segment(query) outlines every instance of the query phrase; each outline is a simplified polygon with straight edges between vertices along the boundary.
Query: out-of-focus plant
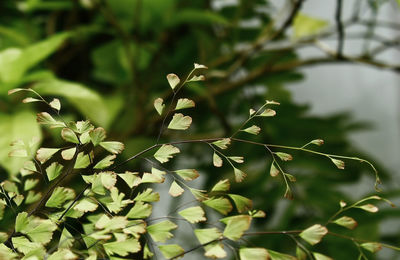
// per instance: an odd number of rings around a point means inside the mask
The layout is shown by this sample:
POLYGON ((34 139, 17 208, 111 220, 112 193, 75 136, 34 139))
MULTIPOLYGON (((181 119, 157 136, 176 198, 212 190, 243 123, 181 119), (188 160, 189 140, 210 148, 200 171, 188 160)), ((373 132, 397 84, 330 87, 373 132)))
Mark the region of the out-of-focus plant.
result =
MULTIPOLYGON (((15 216, 15 226, 11 233, 0 233, 4 243, 0 246, 0 254, 3 259, 105 259, 152 258, 157 249, 167 259, 176 259, 202 247, 205 251, 204 256, 210 258, 224 258, 228 256, 226 248, 230 249, 242 259, 332 259, 314 246, 323 241, 325 236, 336 236, 355 246, 359 251, 359 259, 368 259, 367 255, 378 251, 383 247, 400 250, 394 246, 354 237, 350 235, 331 231, 329 226, 336 225, 352 230, 356 228, 358 223, 354 218, 346 215, 348 211, 356 209, 374 213, 378 211, 377 207, 369 202, 376 200, 386 201, 393 206, 391 202, 376 195, 365 198, 348 206, 346 202, 340 201, 340 209, 323 224, 316 224, 296 230, 249 231, 253 219, 266 217, 266 213, 253 207, 253 201, 241 195, 231 193, 229 179, 214 178, 215 185, 208 191, 192 187, 191 182, 199 177, 199 172, 193 168, 171 169, 164 165, 182 152, 178 146, 201 144, 209 147, 212 154, 212 164, 219 169, 225 163, 230 164, 235 182, 242 182, 248 174, 239 169, 246 159, 241 154, 232 156, 229 150, 231 143, 246 144, 263 147, 272 159, 269 173, 272 177, 282 179, 285 189, 284 198, 293 199, 291 187, 296 181, 296 177, 286 172, 280 162, 293 161, 293 155, 278 150, 297 150, 326 157, 339 169, 345 169, 345 160, 353 160, 366 163, 375 171, 376 185, 380 183, 376 170, 371 163, 363 159, 319 152, 308 147, 321 145, 325 142, 320 139, 313 140, 300 147, 294 147, 261 143, 235 137, 240 132, 258 136, 262 128, 251 124, 255 118, 267 118, 276 116, 276 111, 269 107, 280 105, 277 101, 266 101, 260 108, 249 110, 249 117, 231 136, 214 138, 175 140, 161 143, 160 139, 165 130, 186 131, 192 124, 192 117, 182 114, 195 106, 195 101, 179 95, 186 83, 201 81, 206 77, 196 72, 207 69, 204 65, 194 64, 194 68, 183 82, 176 74, 168 74, 167 79, 173 94, 167 107, 162 98, 155 99, 154 108, 163 119, 159 133, 154 144, 123 161, 115 165, 116 156, 124 150, 124 144, 117 141, 106 141, 106 131, 100 127, 96 128, 88 121, 67 121, 60 115, 61 103, 57 98, 47 102, 36 90, 19 88, 10 90, 9 94, 24 91, 32 92, 33 96, 23 99, 23 103, 41 102, 48 106, 48 112, 37 113, 37 123, 62 130, 58 132, 66 144, 58 147, 35 149, 37 138, 28 143, 21 140, 14 141, 10 156, 25 158, 24 166, 13 180, 4 181, 1 185, 2 217, 6 209, 15 216), (296 257, 270 248, 252 247, 244 239, 253 235, 278 235, 288 235, 295 243, 296 257), (162 207, 159 201, 161 195, 152 188, 155 184, 168 185, 170 197, 181 197, 185 191, 192 194, 194 201, 181 205, 174 211, 165 216, 152 216, 153 208, 162 207), (163 244, 174 237, 172 231, 182 226, 182 222, 188 222, 194 230, 189 232, 198 239, 198 245, 185 250, 178 239, 173 243, 163 244), (144 158, 152 165, 150 170, 134 169, 120 173, 120 167, 130 161, 136 160, 149 153, 153 153, 152 158, 144 158), (76 190, 65 180, 76 175, 85 184, 82 190, 76 190), (37 186, 46 186, 42 192, 37 190, 37 186)), ((187 231, 181 228, 181 235, 187 231)))

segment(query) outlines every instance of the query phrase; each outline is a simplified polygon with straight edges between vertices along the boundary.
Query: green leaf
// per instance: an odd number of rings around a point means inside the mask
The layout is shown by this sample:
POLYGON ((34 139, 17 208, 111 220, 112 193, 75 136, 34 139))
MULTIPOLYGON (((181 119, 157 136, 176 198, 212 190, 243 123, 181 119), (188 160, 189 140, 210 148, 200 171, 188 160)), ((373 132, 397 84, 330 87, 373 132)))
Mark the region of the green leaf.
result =
POLYGON ((324 28, 328 26, 329 23, 327 21, 309 16, 301 13, 298 13, 295 18, 293 23, 294 33, 294 38, 297 39, 305 37, 307 37, 315 35, 321 32, 324 28))
POLYGON ((293 159, 292 155, 291 155, 287 153, 279 152, 274 153, 283 161, 289 161, 293 160, 293 159))
POLYGON ((49 159, 56 153, 61 149, 58 148, 40 148, 38 151, 37 149, 36 158, 39 161, 43 164, 44 163, 49 159))
POLYGON ((37 123, 45 125, 49 125, 51 129, 52 128, 66 127, 66 126, 63 122, 57 121, 48 113, 47 112, 37 113, 37 120, 36 118, 37 123))
POLYGON ((173 146, 169 144, 165 144, 160 147, 154 155, 155 159, 162 163, 168 162, 169 160, 169 159, 173 158, 173 155, 179 153, 180 151, 178 148, 173 146))
POLYGON ((234 167, 235 181, 238 182, 242 182, 243 180, 243 179, 248 175, 239 169, 235 168, 234 167))
POLYGON ((225 224, 226 224, 226 226, 224 230, 223 235, 228 238, 235 241, 240 239, 245 231, 249 229, 252 218, 251 216, 247 215, 238 215, 236 216, 229 217, 225 218, 219 220, 225 224))
POLYGON ((163 176, 167 173, 159 170, 155 168, 152 168, 152 173, 145 173, 143 174, 141 183, 162 183, 165 181, 165 177, 163 176))
POLYGON ((0 245, 0 258, 2 259, 6 259, 13 260, 17 258, 18 256, 18 254, 13 252, 11 249, 4 245, 6 244, 3 243, 1 244, 0 245))
POLYGON ((27 191, 33 188, 38 184, 39 180, 35 179, 26 179, 24 183, 24 191, 27 191))
POLYGON ((41 99, 31 98, 33 97, 28 97, 22 100, 23 103, 27 103, 40 102, 42 102, 42 101, 41 99))
POLYGON ((217 141, 212 142, 212 144, 220 148, 221 149, 227 149, 231 142, 231 139, 229 138, 225 138, 217 141))
POLYGON ((123 151, 125 147, 123 143, 115 141, 108 141, 106 142, 100 142, 100 146, 101 146, 109 152, 113 154, 119 154, 123 151))
POLYGON ((361 247, 373 253, 375 253, 381 250, 382 248, 382 244, 375 242, 369 242, 361 244, 361 247))
POLYGON ((372 212, 370 213, 375 213, 379 211, 379 209, 375 206, 371 204, 364 204, 366 205, 358 206, 356 207, 359 208, 365 211, 372 212))
POLYGON ((154 191, 150 188, 147 188, 146 190, 141 193, 138 194, 134 199, 135 201, 150 202, 154 202, 159 201, 160 197, 159 193, 155 192, 156 193, 151 192, 154 191))
POLYGON ((110 256, 116 254, 122 256, 126 256, 130 253, 135 253, 140 251, 141 250, 141 246, 138 240, 133 238, 131 238, 124 241, 121 241, 111 242, 103 244, 104 249, 106 253, 110 256))
POLYGON ((74 207, 75 210, 86 213, 87 212, 92 212, 96 210, 98 206, 99 205, 93 202, 89 199, 87 198, 83 198, 85 199, 80 200, 74 207))
POLYGON ((279 175, 280 171, 279 172, 278 168, 275 167, 274 163, 272 163, 270 169, 270 175, 273 177, 275 177, 279 175))
POLYGON ((227 255, 226 251, 223 248, 223 244, 221 243, 213 243, 205 247, 206 252, 205 255, 207 258, 211 258, 215 259, 220 258, 225 258, 227 255))
POLYGON ((27 217, 28 224, 18 231, 29 236, 28 237, 34 242, 37 242, 43 244, 47 244, 52 239, 52 235, 55 230, 57 229, 57 225, 51 221, 52 220, 46 219, 46 220, 31 216, 27 217))
POLYGON ((260 114, 259 115, 259 116, 264 117, 272 117, 276 115, 276 111, 271 109, 267 109, 265 110, 260 114))
POLYGON ((55 98, 49 103, 50 106, 58 111, 61 109, 61 104, 59 99, 55 98))
POLYGON ((74 167, 74 169, 83 169, 89 166, 91 162, 90 163, 90 158, 88 154, 84 154, 84 152, 80 152, 77 156, 76 161, 74 167))
POLYGON ((27 238, 20 236, 16 237, 12 237, 12 241, 13 245, 16 249, 24 254, 27 254, 34 250, 35 250, 39 249, 44 251, 44 249, 42 245, 40 243, 34 242, 29 241, 27 238))
POLYGON ((52 194, 45 204, 47 206, 45 207, 50 207, 61 208, 63 204, 67 201, 72 199, 75 197, 75 193, 73 189, 66 188, 62 187, 59 187, 55 188, 52 194))
POLYGON ((184 249, 178 245, 174 244, 169 244, 171 245, 159 245, 158 247, 163 255, 166 259, 174 258, 174 257, 183 253, 184 253, 184 249))
POLYGON ((206 198, 207 200, 207 196, 206 191, 192 188, 189 188, 189 189, 192 194, 196 199, 196 200, 201 201, 205 200, 206 198))
POLYGON ((71 248, 73 244, 74 240, 74 238, 72 234, 64 227, 60 237, 58 247, 61 248, 71 248))
POLYGON ((62 249, 59 249, 48 257, 47 260, 61 260, 59 259, 68 260, 74 260, 78 258, 78 256, 74 254, 71 250, 64 248, 60 248, 62 249))
POLYGON ((244 158, 241 156, 228 156, 227 158, 237 163, 240 163, 238 164, 244 163, 244 158))
POLYGON ((186 82, 194 82, 201 81, 205 81, 205 76, 203 75, 195 75, 186 82))
POLYGON ((225 198, 221 197, 213 197, 204 201, 203 202, 205 205, 214 209, 224 215, 226 215, 232 210, 232 206, 229 200, 225 198))
POLYGON ((156 110, 159 115, 162 115, 162 113, 165 107, 165 104, 163 104, 164 100, 161 98, 157 98, 156 100, 155 98, 154 105, 154 106, 156 110))
POLYGON ((175 110, 179 110, 189 108, 195 107, 195 102, 192 100, 186 98, 180 99, 178 99, 175 109, 175 110))
POLYGON ((211 191, 214 192, 225 192, 229 190, 230 188, 230 184, 228 179, 225 179, 220 181, 215 185, 214 186, 211 191))
POLYGON ((324 144, 324 140, 320 139, 314 139, 316 140, 312 140, 310 143, 318 146, 322 146, 324 144))
POLYGON ((242 260, 253 260, 255 259, 260 260, 269 260, 270 258, 268 251, 264 248, 240 248, 239 252, 240 258, 242 260))
POLYGON ((62 165, 57 162, 53 162, 50 166, 46 168, 46 173, 49 180, 50 181, 54 180, 55 179, 61 174, 63 167, 63 165, 62 165))
POLYGON ((187 208, 183 210, 178 212, 178 214, 182 216, 184 218, 189 222, 193 224, 196 223, 208 220, 206 219, 204 210, 199 206, 195 206, 193 207, 187 208))
POLYGON ((343 169, 345 168, 345 164, 344 161, 332 158, 330 158, 333 163, 335 164, 338 169, 343 169))
POLYGON ((172 73, 167 75, 167 79, 169 84, 172 89, 173 90, 174 90, 176 86, 180 83, 180 81, 179 77, 175 74, 172 73))
POLYGON ((273 260, 299 260, 294 257, 290 255, 285 254, 271 250, 267 250, 270 256, 270 259, 273 260))
POLYGON ((61 132, 61 135, 62 137, 65 141, 73 143, 78 144, 80 143, 78 138, 74 132, 74 131, 68 128, 63 128, 61 132))
POLYGON ((95 227, 98 229, 114 230, 121 229, 125 228, 128 224, 128 221, 126 217, 122 216, 117 216, 111 217, 111 218, 104 214, 102 214, 95 224, 95 227))
POLYGON ((123 200, 123 199, 125 196, 125 194, 121 192, 120 194, 115 186, 111 189, 110 196, 113 202, 106 202, 106 205, 110 212, 117 213, 119 212, 129 204, 133 202, 130 200, 123 200))
POLYGON ((109 155, 107 156, 97 163, 94 167, 94 169, 104 169, 112 165, 115 162, 113 161, 116 157, 116 155, 109 155))
POLYGON ((253 204, 251 200, 245 197, 238 195, 232 194, 228 194, 228 195, 234 202, 239 213, 247 212, 247 211, 251 210, 253 204))
POLYGON ((137 176, 139 174, 136 172, 129 172, 127 171, 123 174, 118 174, 118 176, 122 178, 129 187, 130 188, 132 188, 138 186, 141 182, 141 178, 137 176))
POLYGON ((99 127, 89 132, 90 139, 94 146, 96 146, 102 142, 106 137, 106 130, 105 132, 104 128, 99 127))
POLYGON ((99 176, 101 180, 102 185, 109 190, 111 190, 115 185, 117 181, 117 175, 113 172, 108 171, 106 172, 101 172, 100 171, 99 176))
POLYGON ((62 151, 61 154, 61 155, 64 160, 69 160, 73 159, 74 156, 76 152, 76 147, 72 147, 74 148, 70 148, 62 151))
POLYGON ((324 236, 328 233, 328 229, 325 227, 319 224, 316 224, 302 231, 299 236, 310 244, 313 245, 314 245, 320 242, 324 236))
POLYGON ((261 129, 261 128, 255 125, 252 125, 252 126, 242 130, 243 131, 254 135, 258 135, 260 133, 261 129))
POLYGON ((25 200, 25 204, 31 204, 37 201, 41 198, 41 193, 36 193, 32 191, 29 191, 27 195, 25 200))
POLYGON ((344 216, 340 218, 333 221, 333 223, 335 223, 341 226, 345 227, 349 229, 353 229, 357 227, 357 223, 353 218, 346 216, 344 216))
POLYGON ((152 256, 155 254, 151 252, 149 248, 147 242, 144 247, 143 253, 143 257, 144 259, 148 259, 152 257, 152 256))
POLYGON ((313 251, 313 255, 315 259, 316 260, 333 260, 333 259, 327 256, 320 253, 314 252, 313 251))
POLYGON ((150 204, 144 203, 141 201, 137 201, 131 209, 126 216, 129 218, 134 219, 142 219, 146 218, 150 216, 152 212, 152 205, 150 204))
POLYGON ((22 212, 17 215, 15 225, 15 231, 17 232, 21 232, 26 229, 29 223, 28 214, 27 212, 22 212))
POLYGON ((150 235, 155 242, 165 242, 169 239, 173 237, 173 234, 168 231, 170 231, 177 228, 178 226, 174 223, 168 220, 167 220, 149 226, 148 225, 147 230, 150 235))
POLYGON ((177 174, 186 181, 191 181, 199 177, 199 174, 197 170, 193 169, 183 169, 179 170, 176 170, 175 173, 177 174))
POLYGON ((209 242, 215 241, 215 243, 212 243, 204 247, 206 251, 205 256, 211 258, 222 258, 226 257, 226 253, 223 249, 220 243, 217 242, 221 239, 222 239, 222 233, 216 228, 210 228, 206 229, 195 229, 194 231, 195 235, 201 244, 211 243, 209 242))
POLYGON ((185 130, 189 128, 192 122, 192 118, 189 116, 184 116, 183 114, 179 113, 175 113, 171 121, 168 126, 168 129, 179 130, 185 130))
POLYGON ((213 165, 216 167, 222 167, 223 163, 223 161, 221 157, 215 152, 213 154, 213 165))
POLYGON ((169 194, 173 197, 177 197, 183 194, 184 190, 181 186, 180 186, 174 181, 171 185, 169 190, 169 194))

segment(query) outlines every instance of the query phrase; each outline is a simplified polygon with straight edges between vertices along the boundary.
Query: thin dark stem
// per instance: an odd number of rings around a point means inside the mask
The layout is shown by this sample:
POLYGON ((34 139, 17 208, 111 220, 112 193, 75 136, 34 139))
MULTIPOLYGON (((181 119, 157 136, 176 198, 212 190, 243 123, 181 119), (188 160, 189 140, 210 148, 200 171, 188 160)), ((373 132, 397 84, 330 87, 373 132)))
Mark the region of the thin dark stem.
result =
POLYGON ((65 215, 72 207, 83 195, 84 193, 91 185, 89 182, 85 187, 77 196, 62 214, 58 219, 60 221, 65 215))
POLYGON ((342 12, 343 0, 337 0, 336 14, 335 19, 336 19, 336 23, 338 34, 337 56, 338 60, 342 58, 343 49, 344 45, 344 34, 345 34, 343 25, 342 20, 342 12))

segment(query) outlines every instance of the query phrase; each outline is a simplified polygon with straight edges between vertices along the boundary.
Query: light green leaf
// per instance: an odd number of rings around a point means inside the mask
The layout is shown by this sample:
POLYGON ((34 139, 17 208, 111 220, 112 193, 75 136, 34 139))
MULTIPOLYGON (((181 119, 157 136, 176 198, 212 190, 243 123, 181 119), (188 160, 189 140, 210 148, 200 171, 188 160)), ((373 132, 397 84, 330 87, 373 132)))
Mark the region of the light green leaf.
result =
POLYGON ((168 220, 167 220, 149 226, 148 225, 147 230, 150 235, 155 242, 165 242, 169 239, 173 237, 173 234, 168 231, 170 231, 177 228, 178 226, 174 223, 168 220))
POLYGON ((69 160, 73 159, 74 156, 76 152, 76 147, 72 147, 74 148, 70 148, 62 151, 61 154, 61 155, 64 160, 69 160))
POLYGON ((208 220, 206 219, 204 210, 199 206, 195 206, 193 207, 187 208, 183 210, 178 212, 179 216, 180 215, 192 224, 208 220))
POLYGON ((74 260, 78 258, 78 256, 74 254, 71 250, 64 248, 60 248, 62 249, 59 249, 48 257, 47 260, 74 260))
POLYGON ((56 153, 61 149, 58 148, 39 148, 41 149, 37 150, 36 157, 36 159, 42 163, 44 163, 49 159, 56 153))
POLYGON ((325 227, 319 224, 316 224, 302 231, 299 236, 310 244, 313 245, 314 245, 320 242, 324 236, 328 233, 328 229, 325 227))
POLYGON ((55 98, 49 103, 50 106, 58 111, 61 109, 61 104, 59 99, 55 98))
POLYGON ((83 169, 89 166, 91 162, 90 163, 90 158, 88 154, 84 154, 84 152, 80 152, 77 156, 76 161, 74 167, 74 169, 83 169))
POLYGON ((180 151, 178 148, 168 144, 161 146, 154 155, 155 159, 157 159, 159 162, 164 163, 169 161, 169 159, 173 158, 173 155, 179 153, 180 151))
POLYGON ((105 100, 101 96, 101 95, 88 87, 74 82, 70 82, 62 80, 56 79, 49 79, 40 81, 33 86, 35 90, 43 95, 49 95, 61 97, 64 97, 84 115, 91 119, 95 123, 104 127, 108 127, 114 117, 114 113, 107 105, 105 100))
POLYGON ((174 257, 183 253, 184 253, 184 249, 178 245, 174 244, 169 244, 171 245, 159 245, 158 247, 163 255, 166 259, 174 258, 174 257))
POLYGON ((240 164, 244 162, 244 158, 240 156, 228 156, 227 158, 237 163, 241 163, 240 164))
POLYGON ((227 225, 226 226, 224 230, 223 235, 228 238, 235 241, 240 239, 245 231, 250 227, 251 220, 252 220, 251 216, 247 215, 237 215, 239 216, 234 216, 225 218, 219 220, 227 225))
POLYGON ((259 115, 259 116, 264 117, 272 117, 276 115, 276 111, 271 109, 267 109, 265 110, 260 114, 259 115))
POLYGON ((353 229, 357 227, 357 223, 353 218, 346 216, 344 216, 340 218, 333 221, 333 223, 340 225, 349 229, 353 229))
POLYGON ((212 144, 220 148, 221 149, 227 149, 231 142, 231 139, 229 138, 225 138, 217 141, 212 142, 212 144))
POLYGON ((130 253, 135 253, 140 251, 141 250, 141 246, 138 240, 136 239, 131 238, 124 241, 121 241, 111 242, 103 244, 104 249, 106 253, 110 256, 116 254, 122 256, 126 256, 130 253))
POLYGON ((121 192, 122 193, 119 193, 117 188, 116 187, 112 187, 114 188, 111 188, 110 196, 112 200, 112 202, 106 202, 106 205, 109 210, 114 213, 118 213, 119 212, 129 204, 133 202, 132 201, 128 199, 129 200, 123 200, 123 199, 125 196, 125 194, 121 192))
POLYGON ((161 98, 157 98, 156 100, 155 98, 154 105, 154 106, 156 110, 159 115, 162 115, 162 113, 165 107, 165 104, 163 104, 164 100, 161 98))
POLYGON ((186 181, 191 181, 199 177, 199 174, 197 170, 193 169, 183 169, 179 170, 176 170, 175 173, 177 174, 186 181))
POLYGON ((189 188, 189 189, 192 194, 196 199, 196 200, 200 201, 204 201, 203 200, 207 199, 207 195, 205 190, 201 190, 192 188, 189 188))
POLYGON ((107 156, 97 163, 94 167, 94 169, 104 169, 112 165, 115 162, 113 161, 116 157, 116 155, 109 155, 107 156))
POLYGON ((219 258, 225 258, 227 255, 226 251, 223 248, 223 244, 221 243, 213 243, 205 247, 206 252, 205 255, 208 258, 218 259, 219 258))
POLYGON ((152 212, 152 205, 150 204, 144 203, 141 201, 137 201, 131 209, 126 216, 131 219, 142 219, 146 218, 150 216, 152 212))
POLYGON ((260 133, 261 129, 261 128, 256 125, 252 125, 252 126, 242 130, 243 131, 254 135, 258 135, 260 133))
POLYGON ((205 81, 205 79, 206 79, 204 75, 194 75, 193 77, 188 80, 188 82, 194 82, 201 81, 205 81))
POLYGON ((365 211, 372 212, 370 213, 375 213, 379 211, 379 209, 375 206, 371 204, 364 204, 366 205, 358 206, 356 207, 359 208, 365 211))
POLYGON ((66 126, 63 122, 57 121, 48 113, 46 112, 42 112, 37 114, 37 118, 36 120, 39 124, 48 125, 52 128, 66 127, 66 126))
POLYGON ((100 171, 99 176, 101 180, 102 185, 106 188, 110 190, 115 186, 117 180, 117 176, 116 173, 108 171, 106 172, 101 172, 100 171))
POLYGON ((144 259, 148 259, 152 257, 152 256, 155 254, 151 252, 149 248, 147 243, 146 242, 143 252, 143 257, 144 259))
POLYGON ((274 153, 283 161, 289 161, 293 159, 292 155, 291 155, 287 153, 279 152, 274 153))
POLYGON ((343 169, 345 168, 345 164, 344 161, 332 158, 330 158, 333 163, 335 164, 338 169, 343 169))
POLYGON ((72 234, 64 227, 60 237, 58 247, 61 248, 71 248, 73 244, 74 240, 74 238, 72 234))
POLYGON ((192 100, 186 98, 180 99, 178 99, 175 109, 175 110, 179 110, 189 108, 195 107, 195 102, 192 100))
POLYGON ((270 169, 270 174, 273 178, 274 177, 278 176, 280 172, 277 167, 275 167, 274 163, 272 163, 270 169))
POLYGON ((211 191, 214 192, 225 192, 229 190, 230 188, 230 184, 228 179, 225 179, 220 181, 215 185, 214 186, 211 191))
POLYGON ((333 259, 325 255, 315 252, 313 252, 313 256, 315 257, 315 260, 333 260, 333 259))
POLYGON ((52 207, 61 208, 63 204, 67 201, 72 199, 75 197, 75 193, 73 189, 61 187, 56 187, 58 188, 55 188, 52 194, 45 204, 47 208, 48 207, 52 207))
POLYGON ((361 247, 373 253, 375 253, 381 250, 382 248, 382 244, 375 242, 369 242, 361 244, 361 247))
POLYGON ((164 174, 165 176, 166 172, 158 170, 159 169, 153 168, 152 169, 152 173, 145 173, 143 174, 141 183, 163 183, 165 179, 164 174))
POLYGON ((223 258, 227 255, 222 246, 218 241, 223 238, 222 237, 222 233, 216 228, 210 228, 206 229, 195 229, 194 231, 195 235, 201 244, 211 243, 209 242, 216 241, 204 247, 206 251, 205 255, 206 257, 215 258, 223 258))
POLYGON ((327 27, 329 23, 327 21, 309 16, 301 13, 298 13, 295 18, 294 21, 293 25, 294 31, 294 39, 298 39, 300 38, 312 36, 317 34, 322 31, 325 27, 327 27))
POLYGON ((175 113, 171 121, 168 126, 168 129, 179 130, 185 130, 189 128, 192 122, 192 118, 189 116, 184 116, 183 114, 179 113, 175 113))
POLYGON ((324 144, 324 140, 320 139, 314 139, 316 140, 312 140, 310 143, 315 145, 320 146, 324 144))
POLYGON ((247 211, 251 210, 253 204, 251 200, 245 197, 238 195, 232 194, 228 194, 228 195, 234 202, 239 213, 247 212, 247 211))
POLYGON ((31 204, 37 201, 41 198, 41 193, 36 193, 32 191, 29 191, 27 195, 25 200, 25 204, 31 204))
POLYGON ((24 183, 24 191, 27 191, 33 188, 38 184, 39 180, 37 179, 26 179, 24 183))
POLYGON ((21 101, 24 103, 41 102, 43 101, 40 99, 29 97, 26 98, 21 101))
POLYGON ((111 218, 104 214, 102 214, 95 224, 95 226, 97 229, 101 229, 114 230, 121 229, 125 228, 128 224, 128 221, 126 217, 122 216, 117 216, 111 217, 111 218))
POLYGON ((99 205, 95 203, 90 200, 90 199, 85 198, 81 200, 74 206, 74 208, 75 210, 86 213, 87 212, 92 212, 96 210, 98 206, 99 205))
POLYGON ((285 254, 271 250, 267 250, 270 256, 270 259, 273 260, 299 260, 294 257, 290 255, 285 254))
POLYGON ((172 73, 167 75, 167 79, 169 84, 172 89, 173 90, 174 90, 176 86, 180 83, 180 81, 179 77, 175 74, 172 73))
POLYGON ((26 234, 33 242, 37 242, 43 244, 47 244, 52 239, 52 235, 55 230, 57 229, 57 225, 50 220, 48 219, 45 220, 30 216, 32 217, 28 217, 28 221, 29 221, 28 225, 22 230, 19 232, 26 234))
POLYGON ((142 234, 146 233, 146 227, 147 225, 145 221, 140 219, 141 220, 133 220, 129 221, 127 227, 123 229, 124 234, 129 234, 138 239, 142 236, 139 235, 142 234))
POLYGON ((134 199, 135 201, 150 202, 154 202, 159 201, 160 197, 159 193, 155 192, 153 193, 151 188, 147 188, 146 190, 138 194, 134 199))
POLYGON ((171 185, 169 190, 169 194, 174 197, 177 197, 183 194, 184 190, 181 186, 180 186, 174 181, 171 185))
POLYGON ((29 223, 28 214, 27 212, 22 212, 17 215, 15 225, 15 231, 17 232, 21 232, 26 229, 29 223))
POLYGON ((225 198, 221 197, 213 197, 204 201, 203 202, 205 205, 214 209, 224 215, 226 215, 232 210, 232 206, 229 200, 225 198))
POLYGON ((240 259, 243 260, 255 260, 253 259, 262 260, 269 260, 270 258, 268 251, 264 248, 241 248, 239 251, 240 259))
POLYGON ((77 144, 79 144, 79 140, 74 131, 68 128, 63 128, 61 132, 61 135, 62 137, 65 141, 77 144))
POLYGON ((6 244, 3 243, 1 244, 0 245, 0 259, 4 259, 13 260, 17 258, 18 256, 18 254, 13 252, 11 249, 4 245, 6 244))
POLYGON ((11 151, 8 155, 10 157, 19 157, 23 158, 28 157, 28 153, 26 149, 15 149, 11 151))
POLYGON ((222 167, 223 163, 223 161, 221 157, 215 152, 213 154, 213 165, 216 167, 222 167))
POLYGON ((55 179, 61 174, 63 167, 63 165, 62 165, 57 162, 53 162, 50 166, 46 168, 46 173, 49 180, 50 181, 54 180, 55 179))
POLYGON ((34 250, 35 250, 39 249, 44 251, 44 249, 42 245, 40 243, 34 242, 29 241, 28 239, 22 236, 17 236, 19 237, 12 237, 12 241, 13 245, 16 249, 24 254, 27 254, 34 250))
POLYGON ((194 63, 194 69, 197 69, 195 70, 200 69, 208 69, 208 67, 204 65, 196 63, 194 63))
POLYGON ((89 134, 91 141, 92 142, 94 146, 96 146, 102 142, 106 137, 106 132, 103 127, 99 127, 95 129, 90 131, 89 134))
POLYGON ((123 143, 115 141, 108 141, 106 142, 101 142, 100 145, 101 146, 109 152, 113 154, 119 154, 123 151, 125 147, 123 143))
POLYGON ((239 169, 235 168, 234 167, 235 181, 238 182, 242 182, 243 180, 243 179, 248 175, 239 169))
POLYGON ((129 187, 130 188, 132 188, 138 186, 141 182, 141 178, 139 177, 137 172, 129 172, 127 171, 123 174, 118 174, 118 176, 122 178, 126 183, 129 187))

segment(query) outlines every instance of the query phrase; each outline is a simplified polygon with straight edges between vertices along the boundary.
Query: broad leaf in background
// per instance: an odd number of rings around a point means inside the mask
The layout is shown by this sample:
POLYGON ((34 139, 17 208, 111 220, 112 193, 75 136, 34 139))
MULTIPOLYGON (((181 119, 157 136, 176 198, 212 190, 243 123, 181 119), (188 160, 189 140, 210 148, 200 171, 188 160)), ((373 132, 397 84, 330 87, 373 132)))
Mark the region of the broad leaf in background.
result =
POLYGON ((323 29, 329 25, 327 21, 309 16, 301 13, 298 13, 294 20, 294 39, 299 39, 299 38, 311 36, 317 34, 323 30, 323 29))

